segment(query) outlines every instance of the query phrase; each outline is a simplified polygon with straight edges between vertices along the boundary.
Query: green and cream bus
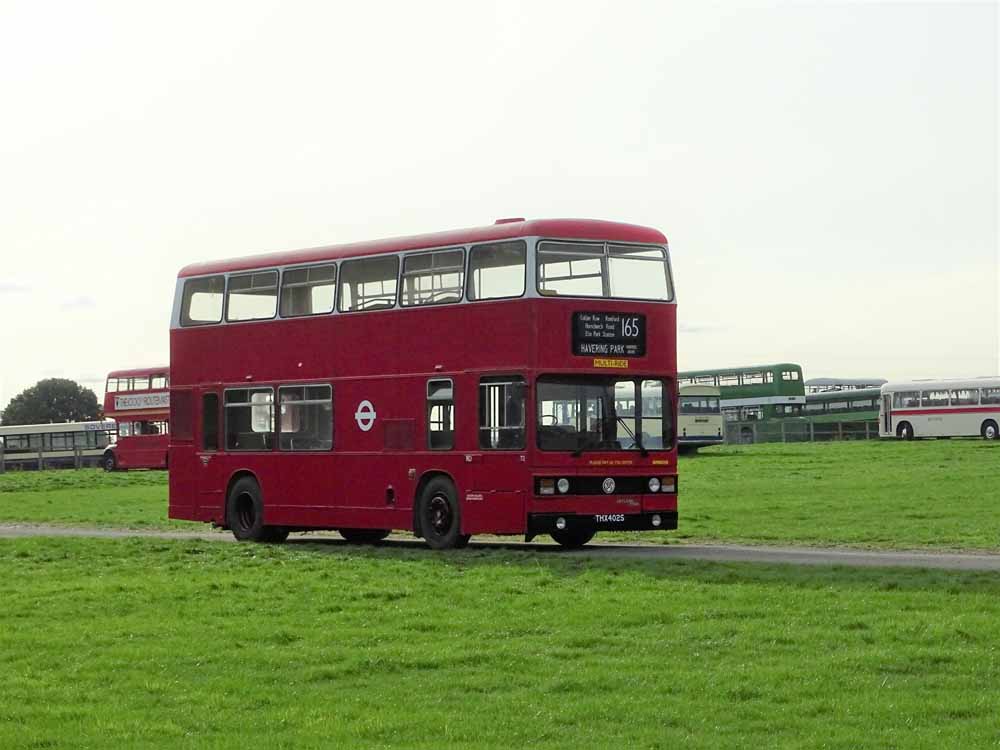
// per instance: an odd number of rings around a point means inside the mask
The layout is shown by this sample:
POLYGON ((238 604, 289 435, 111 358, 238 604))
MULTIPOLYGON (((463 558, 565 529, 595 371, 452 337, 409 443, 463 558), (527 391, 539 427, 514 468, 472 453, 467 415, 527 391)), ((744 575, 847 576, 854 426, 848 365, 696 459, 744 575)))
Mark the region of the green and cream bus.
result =
POLYGON ((684 385, 679 388, 678 417, 678 447, 681 452, 693 452, 702 447, 720 444, 725 441, 724 426, 720 403, 720 390, 717 386, 701 385, 684 385))

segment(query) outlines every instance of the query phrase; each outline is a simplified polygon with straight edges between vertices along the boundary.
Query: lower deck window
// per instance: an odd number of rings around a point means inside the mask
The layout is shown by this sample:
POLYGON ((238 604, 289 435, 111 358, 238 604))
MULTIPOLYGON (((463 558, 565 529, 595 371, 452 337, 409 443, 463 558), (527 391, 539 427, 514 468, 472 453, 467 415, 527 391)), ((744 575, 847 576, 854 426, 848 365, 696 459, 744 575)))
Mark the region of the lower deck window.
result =
POLYGON ((270 450, 273 444, 274 415, 273 408, 273 390, 269 388, 227 390, 225 394, 225 416, 226 448, 230 450, 270 450))
POLYGON ((326 451, 333 448, 333 416, 332 387, 327 385, 279 387, 280 421, 279 448, 284 451, 326 451))

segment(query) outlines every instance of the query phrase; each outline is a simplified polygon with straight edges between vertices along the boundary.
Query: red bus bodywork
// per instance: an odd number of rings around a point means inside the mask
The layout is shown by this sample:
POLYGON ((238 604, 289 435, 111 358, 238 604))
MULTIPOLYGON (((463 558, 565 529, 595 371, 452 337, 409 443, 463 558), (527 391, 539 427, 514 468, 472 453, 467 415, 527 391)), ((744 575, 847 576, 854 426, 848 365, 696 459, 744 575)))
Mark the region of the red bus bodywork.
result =
POLYGON ((104 414, 118 423, 118 435, 115 443, 107 448, 102 459, 102 464, 106 471, 136 469, 166 469, 169 440, 169 372, 166 366, 112 371, 108 376, 104 401, 104 414))
POLYGON ((462 535, 485 533, 533 536, 550 532, 557 520, 585 523, 594 530, 677 528, 676 439, 644 456, 637 451, 549 451, 537 447, 534 397, 539 375, 656 376, 666 384, 663 408, 676 426, 676 305, 672 302, 540 296, 534 281, 534 244, 537 238, 651 244, 666 249, 666 238, 657 230, 625 224, 588 220, 516 220, 481 228, 196 264, 179 272, 170 339, 171 374, 170 517, 230 526, 226 499, 237 481, 250 476, 260 488, 265 524, 286 530, 325 529, 409 530, 422 535, 415 508, 431 478, 446 477, 457 491, 462 535), (283 269, 309 263, 459 246, 469 250, 473 245, 516 238, 528 241, 526 293, 523 297, 393 309, 181 327, 179 310, 186 279, 257 269, 283 269), (204 450, 203 431, 225 432, 221 415, 204 426, 203 399, 220 404, 226 389, 297 384, 332 384, 333 450, 313 453, 291 453, 276 449, 250 451, 204 450), (483 450, 479 444, 480 378, 507 375, 524 377, 527 389, 524 448, 516 450, 483 450), (575 355, 570 346, 573 314, 580 311, 645 315, 646 354, 625 359, 575 355), (428 450, 428 379, 451 378, 454 391, 454 450, 428 450), (597 488, 612 478, 622 490, 540 495, 539 480, 548 477, 597 488), (652 476, 672 491, 650 492, 646 487, 652 476))

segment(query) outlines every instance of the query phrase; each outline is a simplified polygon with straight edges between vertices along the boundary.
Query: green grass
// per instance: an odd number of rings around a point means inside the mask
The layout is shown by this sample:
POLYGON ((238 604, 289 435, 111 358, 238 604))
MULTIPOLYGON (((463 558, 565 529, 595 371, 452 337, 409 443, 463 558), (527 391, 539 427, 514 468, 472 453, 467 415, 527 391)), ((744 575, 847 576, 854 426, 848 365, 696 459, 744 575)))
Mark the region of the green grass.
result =
MULTIPOLYGON (((843 545, 879 548, 1000 549, 1000 496, 996 490, 1000 467, 1000 445, 978 440, 820 443, 711 448, 680 460, 680 529, 675 532, 602 535, 606 539, 642 540, 671 543, 688 541, 775 544, 843 545)), ((0 522, 19 522, 157 528, 209 528, 166 519, 167 493, 165 472, 107 474, 92 470, 10 473, 0 476, 0 522)))
POLYGON ((660 539, 742 542, 756 544, 827 544, 895 548, 1000 549, 1000 444, 977 440, 929 441, 859 441, 836 443, 765 445, 711 448, 680 462, 680 529, 660 539))
POLYGON ((167 520, 167 473, 163 471, 148 471, 121 473, 108 473, 95 469, 45 471, 9 471, 0 475, 0 523, 20 523, 117 527, 139 529, 208 529, 200 524, 167 520))
POLYGON ((471 550, 447 554, 396 548, 365 549, 299 544, 276 547, 151 540, 20 539, 0 542, 0 747, 350 747, 895 748, 985 747, 1000 744, 1000 652, 1000 578, 988 574, 596 560, 550 554, 471 550))

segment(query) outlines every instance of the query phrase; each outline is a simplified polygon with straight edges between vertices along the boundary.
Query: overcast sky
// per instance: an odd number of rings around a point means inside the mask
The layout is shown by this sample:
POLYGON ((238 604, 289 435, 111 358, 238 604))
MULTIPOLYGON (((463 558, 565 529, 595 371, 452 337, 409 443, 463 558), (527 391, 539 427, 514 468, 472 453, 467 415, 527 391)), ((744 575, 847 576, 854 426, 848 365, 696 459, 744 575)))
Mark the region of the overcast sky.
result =
POLYGON ((305 2, 0 2, 0 405, 42 377, 70 377, 101 392, 108 370, 167 362, 171 297, 177 270, 191 261, 492 223, 505 216, 605 218, 655 226, 670 238, 679 300, 679 364, 686 369, 781 361, 801 362, 807 376, 898 378, 998 374, 998 285, 997 4, 606 2, 309 3, 305 2))

